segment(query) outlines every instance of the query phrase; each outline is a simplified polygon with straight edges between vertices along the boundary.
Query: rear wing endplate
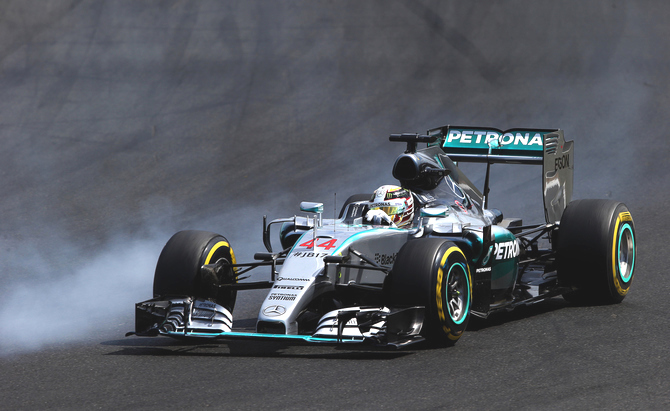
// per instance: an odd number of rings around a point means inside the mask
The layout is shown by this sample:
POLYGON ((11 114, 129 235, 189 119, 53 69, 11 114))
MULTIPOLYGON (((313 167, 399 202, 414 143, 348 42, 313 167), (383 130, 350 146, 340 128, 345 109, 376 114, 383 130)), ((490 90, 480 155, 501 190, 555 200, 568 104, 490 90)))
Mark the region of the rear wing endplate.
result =
POLYGON ((565 141, 563 131, 559 129, 511 129, 505 131, 493 128, 448 126, 428 130, 428 135, 437 139, 429 145, 439 145, 452 161, 475 162, 491 164, 499 163, 516 164, 534 164, 543 166, 542 183, 546 223, 559 222, 564 210, 571 200, 573 188, 574 154, 573 141, 565 141))

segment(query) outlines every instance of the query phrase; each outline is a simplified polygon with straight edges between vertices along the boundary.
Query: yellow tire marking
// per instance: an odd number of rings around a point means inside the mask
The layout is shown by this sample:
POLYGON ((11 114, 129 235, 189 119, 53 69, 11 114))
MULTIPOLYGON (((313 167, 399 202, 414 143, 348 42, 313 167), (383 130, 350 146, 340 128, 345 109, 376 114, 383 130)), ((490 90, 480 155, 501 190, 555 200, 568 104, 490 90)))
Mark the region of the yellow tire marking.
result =
MULTIPOLYGON (((206 259, 205 260, 204 265, 210 264, 212 258, 215 253, 219 248, 223 247, 227 247, 231 257, 231 262, 232 264, 236 264, 236 259, 233 251, 228 242, 222 241, 218 241, 212 248, 208 254, 206 259)), ((237 269, 235 266, 233 269, 233 273, 237 273, 237 269)))
POLYGON ((463 331, 461 331, 455 334, 449 334, 448 337, 450 340, 455 341, 459 339, 463 333, 463 331))
MULTIPOLYGON (((222 247, 226 247, 230 248, 229 244, 227 242, 223 241, 218 241, 212 248, 208 254, 206 259, 205 260, 204 265, 210 264, 211 260, 211 259, 217 250, 222 247)), ((232 255, 232 248, 231 251, 231 257, 233 260, 233 265, 235 262, 234 263, 234 258, 232 255)))

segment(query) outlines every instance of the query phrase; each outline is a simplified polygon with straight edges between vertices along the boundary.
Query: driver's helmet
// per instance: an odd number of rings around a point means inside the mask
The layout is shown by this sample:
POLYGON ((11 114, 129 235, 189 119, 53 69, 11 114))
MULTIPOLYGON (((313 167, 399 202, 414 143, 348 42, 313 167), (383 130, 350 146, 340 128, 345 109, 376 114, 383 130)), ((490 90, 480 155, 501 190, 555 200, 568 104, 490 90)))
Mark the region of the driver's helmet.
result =
POLYGON ((412 194, 409 190, 393 185, 384 185, 375 190, 370 201, 369 210, 382 210, 390 217, 397 227, 401 227, 412 223, 414 215, 414 202, 412 194))

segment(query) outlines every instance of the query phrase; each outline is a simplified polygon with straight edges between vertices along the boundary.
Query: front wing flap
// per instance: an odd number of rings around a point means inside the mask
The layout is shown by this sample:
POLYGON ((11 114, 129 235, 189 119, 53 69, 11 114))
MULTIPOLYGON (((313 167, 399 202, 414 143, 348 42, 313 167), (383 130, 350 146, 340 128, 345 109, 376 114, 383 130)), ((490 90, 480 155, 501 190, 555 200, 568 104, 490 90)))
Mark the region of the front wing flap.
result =
POLYGON ((173 334, 186 335, 190 333, 195 333, 204 335, 215 336, 232 330, 232 314, 225 308, 213 302, 189 297, 166 299, 154 299, 142 302, 136 304, 136 327, 135 335, 144 336, 168 335, 173 334))

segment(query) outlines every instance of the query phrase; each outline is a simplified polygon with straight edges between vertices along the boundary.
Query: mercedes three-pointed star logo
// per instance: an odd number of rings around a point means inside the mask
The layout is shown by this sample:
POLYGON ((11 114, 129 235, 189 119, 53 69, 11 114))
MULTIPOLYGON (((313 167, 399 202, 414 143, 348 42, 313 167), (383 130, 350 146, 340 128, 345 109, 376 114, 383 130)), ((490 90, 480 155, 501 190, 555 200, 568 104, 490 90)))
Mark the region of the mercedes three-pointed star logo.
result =
POLYGON ((270 306, 266 307, 263 311, 263 314, 267 316, 278 316, 282 315, 286 312, 286 308, 280 305, 272 305, 274 306, 270 306))

